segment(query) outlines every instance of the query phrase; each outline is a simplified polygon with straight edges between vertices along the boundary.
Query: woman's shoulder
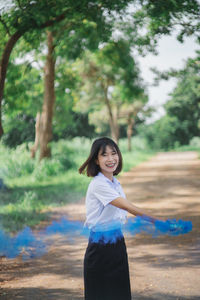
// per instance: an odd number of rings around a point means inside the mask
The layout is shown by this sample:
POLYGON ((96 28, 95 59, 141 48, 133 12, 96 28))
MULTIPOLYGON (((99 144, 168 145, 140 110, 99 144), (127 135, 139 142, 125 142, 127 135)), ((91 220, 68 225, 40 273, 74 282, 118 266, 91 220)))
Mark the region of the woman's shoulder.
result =
POLYGON ((92 188, 96 189, 98 187, 100 188, 105 186, 109 186, 109 182, 103 178, 100 174, 97 174, 91 181, 88 187, 90 189, 94 189, 92 188))
POLYGON ((96 192, 101 190, 104 189, 103 184, 97 177, 94 177, 90 182, 88 186, 87 193, 87 195, 91 195, 96 192))

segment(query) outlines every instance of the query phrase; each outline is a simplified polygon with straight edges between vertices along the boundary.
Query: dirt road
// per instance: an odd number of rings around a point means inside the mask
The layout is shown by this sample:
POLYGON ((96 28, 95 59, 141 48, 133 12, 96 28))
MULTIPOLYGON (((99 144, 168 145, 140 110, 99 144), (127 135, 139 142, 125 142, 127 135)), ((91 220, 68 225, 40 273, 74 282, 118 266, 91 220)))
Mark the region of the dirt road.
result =
MULTIPOLYGON (((200 210, 200 163, 195 152, 172 152, 168 153, 159 153, 153 158, 121 176, 120 181, 128 198, 135 204, 146 209, 154 215, 166 218, 174 218, 193 221, 193 230, 188 234, 177 237, 170 237, 164 236, 156 238, 141 234, 134 237, 127 237, 126 240, 129 259, 132 293, 132 300, 143 300, 160 299, 173 300, 200 299, 200 210)), ((45 300, 49 299, 58 300, 64 299, 69 300, 83 299, 82 261, 87 241, 82 237, 74 241, 68 240, 62 236, 52 236, 53 244, 48 253, 40 258, 23 263, 20 258, 11 260, 1 259, 0 300, 7 300, 20 299, 27 300, 45 300)), ((65 215, 73 219, 84 219, 84 201, 82 200, 79 204, 69 205, 63 208, 54 209, 53 213, 55 220, 65 215)))

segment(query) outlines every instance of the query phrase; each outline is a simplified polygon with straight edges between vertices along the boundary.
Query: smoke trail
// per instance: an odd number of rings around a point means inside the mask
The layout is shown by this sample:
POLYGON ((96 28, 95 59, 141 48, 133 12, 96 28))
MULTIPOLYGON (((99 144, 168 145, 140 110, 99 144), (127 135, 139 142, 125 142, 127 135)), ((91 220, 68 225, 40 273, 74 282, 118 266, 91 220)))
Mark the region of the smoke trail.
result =
POLYGON ((25 228, 14 237, 7 235, 0 229, 0 256, 5 256, 8 258, 14 258, 21 255, 23 259, 28 259, 41 256, 48 251, 48 246, 52 244, 52 241, 48 242, 48 237, 57 234, 63 235, 68 239, 70 239, 81 236, 89 237, 91 241, 95 243, 99 242, 104 243, 115 243, 118 239, 122 237, 122 231, 133 236, 143 232, 154 236, 165 235, 176 236, 190 232, 192 229, 192 222, 180 220, 170 219, 166 221, 157 221, 153 224, 143 217, 137 217, 133 218, 129 218, 126 224, 120 227, 119 223, 114 223, 96 227, 93 231, 83 227, 83 223, 78 221, 73 221, 63 218, 59 221, 54 221, 44 229, 38 233, 33 233, 29 227, 25 228))
POLYGON ((162 235, 176 236, 188 233, 192 230, 192 222, 190 221, 186 221, 173 219, 169 219, 165 221, 163 221, 157 220, 153 225, 152 223, 148 221, 148 218, 138 217, 134 217, 136 218, 132 218, 128 219, 128 221, 124 226, 125 231, 133 235, 140 233, 146 233, 151 235, 155 237, 162 235))

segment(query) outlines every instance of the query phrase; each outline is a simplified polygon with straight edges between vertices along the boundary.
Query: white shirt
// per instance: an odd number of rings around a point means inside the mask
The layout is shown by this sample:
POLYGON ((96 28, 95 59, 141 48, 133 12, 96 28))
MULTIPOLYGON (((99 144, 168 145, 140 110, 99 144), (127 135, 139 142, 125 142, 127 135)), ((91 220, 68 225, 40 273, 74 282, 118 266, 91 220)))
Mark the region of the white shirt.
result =
POLYGON ((98 175, 93 178, 88 187, 86 198, 86 217, 85 226, 94 231, 105 230, 111 229, 110 226, 116 226, 116 224, 121 224, 125 222, 127 215, 126 211, 110 204, 110 202, 119 197, 127 198, 126 197, 118 180, 114 176, 112 181, 105 176, 99 171, 98 175))

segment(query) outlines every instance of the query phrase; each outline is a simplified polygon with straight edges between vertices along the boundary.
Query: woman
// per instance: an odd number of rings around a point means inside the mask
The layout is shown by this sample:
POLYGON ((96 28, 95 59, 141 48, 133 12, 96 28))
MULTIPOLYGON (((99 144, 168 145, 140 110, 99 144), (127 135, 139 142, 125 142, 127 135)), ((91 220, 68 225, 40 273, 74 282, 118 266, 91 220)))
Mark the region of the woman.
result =
POLYGON ((119 174, 122 168, 122 155, 116 143, 110 139, 105 137, 95 140, 92 145, 89 157, 79 169, 79 173, 87 172, 87 176, 94 178, 89 185, 86 196, 86 220, 85 224, 90 230, 90 234, 88 246, 86 250, 84 261, 84 274, 85 300, 131 300, 131 294, 129 272, 128 262, 125 241, 121 229, 121 225, 126 221, 127 213, 128 212, 136 216, 142 216, 154 223, 156 219, 150 216, 127 200, 122 188, 118 180, 114 176, 119 174))

